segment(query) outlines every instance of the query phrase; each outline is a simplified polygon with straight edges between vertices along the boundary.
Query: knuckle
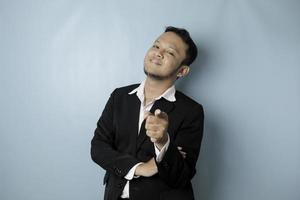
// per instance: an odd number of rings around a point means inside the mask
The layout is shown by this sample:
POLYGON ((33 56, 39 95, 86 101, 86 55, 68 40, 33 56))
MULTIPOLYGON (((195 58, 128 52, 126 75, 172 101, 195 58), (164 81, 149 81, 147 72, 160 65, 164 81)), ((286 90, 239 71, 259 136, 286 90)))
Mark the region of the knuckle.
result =
POLYGON ((149 130, 147 130, 146 133, 146 135, 150 136, 151 134, 149 130))

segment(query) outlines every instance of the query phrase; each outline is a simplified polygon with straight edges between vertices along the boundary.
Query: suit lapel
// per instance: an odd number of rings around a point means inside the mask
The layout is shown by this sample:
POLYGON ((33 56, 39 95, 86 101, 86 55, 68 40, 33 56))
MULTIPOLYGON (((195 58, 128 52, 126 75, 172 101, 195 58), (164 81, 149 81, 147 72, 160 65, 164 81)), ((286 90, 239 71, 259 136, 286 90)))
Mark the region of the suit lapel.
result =
POLYGON ((136 95, 129 95, 129 100, 127 109, 128 109, 127 113, 129 113, 128 117, 126 120, 126 125, 128 128, 128 130, 132 130, 130 135, 128 135, 128 137, 132 137, 131 151, 132 155, 135 155, 136 149, 136 137, 138 130, 138 124, 137 122, 139 118, 140 106, 140 101, 136 95))
MULTIPOLYGON (((172 111, 174 107, 174 103, 172 102, 170 102, 163 98, 160 99, 156 101, 155 102, 150 111, 153 115, 156 109, 160 109, 162 111, 167 113, 168 114, 172 111)), ((145 119, 141 125, 141 128, 139 134, 137 138, 136 151, 138 151, 143 142, 147 139, 148 136, 146 135, 145 124, 145 119)))

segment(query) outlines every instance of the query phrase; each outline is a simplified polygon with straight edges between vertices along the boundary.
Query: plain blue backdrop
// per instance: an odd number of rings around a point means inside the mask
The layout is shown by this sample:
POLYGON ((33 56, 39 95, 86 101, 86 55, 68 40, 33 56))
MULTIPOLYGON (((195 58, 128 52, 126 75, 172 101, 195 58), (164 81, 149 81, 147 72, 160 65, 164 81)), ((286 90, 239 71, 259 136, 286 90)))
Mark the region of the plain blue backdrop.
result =
POLYGON ((114 88, 142 81, 145 77, 143 71, 143 60, 146 52, 153 42, 164 30, 167 25, 179 26, 188 29, 199 47, 199 56, 191 68, 191 74, 178 82, 176 87, 202 104, 205 110, 205 126, 203 143, 193 183, 197 200, 300 200, 300 11, 300 1, 296 0, 196 0, 134 1, 94 0, 78 1, 64 0, 44 1, 0 0, 0 200, 65 200, 102 199, 104 188, 101 181, 105 172, 90 159, 90 142, 98 119, 109 96, 114 88))

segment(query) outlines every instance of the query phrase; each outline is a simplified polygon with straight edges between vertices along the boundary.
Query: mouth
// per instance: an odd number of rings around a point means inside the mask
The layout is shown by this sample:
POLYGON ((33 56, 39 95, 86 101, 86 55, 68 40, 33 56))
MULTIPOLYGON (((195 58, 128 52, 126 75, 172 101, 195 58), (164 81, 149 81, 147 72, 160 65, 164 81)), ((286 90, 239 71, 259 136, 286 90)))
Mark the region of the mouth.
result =
POLYGON ((161 65, 162 64, 160 60, 156 59, 150 59, 150 62, 157 65, 161 65))

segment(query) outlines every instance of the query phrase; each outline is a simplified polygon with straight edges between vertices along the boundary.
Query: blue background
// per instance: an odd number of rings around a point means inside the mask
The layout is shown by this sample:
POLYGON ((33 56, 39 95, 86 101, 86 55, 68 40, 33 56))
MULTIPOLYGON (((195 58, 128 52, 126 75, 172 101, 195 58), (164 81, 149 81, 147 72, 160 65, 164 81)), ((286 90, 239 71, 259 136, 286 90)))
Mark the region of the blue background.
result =
POLYGON ((178 82, 176 87, 202 104, 205 110, 205 133, 200 156, 197 165, 197 174, 193 180, 196 199, 211 200, 300 200, 300 194, 300 19, 300 0, 212 0, 208 1, 200 0, 131 1, 95 0, 78 1, 64 0, 43 1, 33 0, 0 0, 0 185, 0 199, 5 200, 102 199, 104 188, 101 181, 105 172, 90 159, 90 143, 96 123, 111 92, 114 88, 142 81, 145 77, 143 71, 143 61, 145 53, 152 43, 164 30, 167 25, 179 26, 188 29, 200 49, 199 56, 191 68, 191 74, 178 82))

